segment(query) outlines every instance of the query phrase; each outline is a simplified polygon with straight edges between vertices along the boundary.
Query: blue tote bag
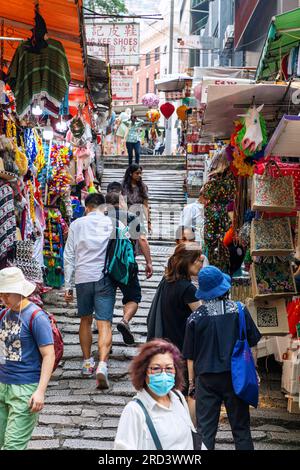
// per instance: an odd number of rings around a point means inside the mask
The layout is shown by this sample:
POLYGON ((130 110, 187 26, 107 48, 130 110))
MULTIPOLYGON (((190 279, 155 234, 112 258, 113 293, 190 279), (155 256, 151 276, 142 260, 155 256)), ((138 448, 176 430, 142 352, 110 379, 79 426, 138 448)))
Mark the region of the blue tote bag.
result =
POLYGON ((258 407, 259 393, 259 388, 255 365, 251 350, 247 340, 247 336, 245 314, 242 305, 238 302, 239 322, 239 339, 236 343, 232 354, 231 363, 232 382, 235 394, 242 400, 256 408, 258 407))

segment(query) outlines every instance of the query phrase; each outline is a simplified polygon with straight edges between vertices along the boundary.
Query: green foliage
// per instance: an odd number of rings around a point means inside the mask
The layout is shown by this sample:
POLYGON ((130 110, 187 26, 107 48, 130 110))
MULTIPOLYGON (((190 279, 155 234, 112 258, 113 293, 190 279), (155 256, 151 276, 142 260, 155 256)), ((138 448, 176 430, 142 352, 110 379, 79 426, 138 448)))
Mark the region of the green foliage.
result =
POLYGON ((85 3, 87 7, 100 13, 107 14, 123 14, 127 12, 127 9, 125 4, 125 0, 87 0, 85 3))

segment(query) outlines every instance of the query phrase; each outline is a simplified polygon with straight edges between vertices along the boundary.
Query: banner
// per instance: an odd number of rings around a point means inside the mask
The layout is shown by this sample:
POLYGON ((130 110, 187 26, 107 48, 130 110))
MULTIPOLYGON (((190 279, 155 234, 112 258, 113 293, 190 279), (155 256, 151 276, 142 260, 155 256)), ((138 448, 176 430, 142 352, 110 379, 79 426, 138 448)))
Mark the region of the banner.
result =
POLYGON ((111 66, 139 65, 140 55, 140 25, 137 23, 103 23, 96 19, 91 20, 87 19, 85 21, 85 31, 88 55, 94 56, 103 60, 107 59, 107 52, 111 66))
POLYGON ((127 71, 117 70, 112 70, 112 97, 113 101, 133 101, 133 75, 129 75, 127 71))

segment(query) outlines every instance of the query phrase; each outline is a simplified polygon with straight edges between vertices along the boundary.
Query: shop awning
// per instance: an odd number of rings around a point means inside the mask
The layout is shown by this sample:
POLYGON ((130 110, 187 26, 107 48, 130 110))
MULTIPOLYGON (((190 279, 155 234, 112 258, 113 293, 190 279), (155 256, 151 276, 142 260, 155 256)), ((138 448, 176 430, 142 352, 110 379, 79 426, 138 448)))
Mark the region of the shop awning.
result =
POLYGON ((268 129, 272 132, 278 124, 282 116, 288 112, 298 114, 298 100, 293 104, 292 96, 295 92, 299 97, 299 89, 286 85, 264 84, 255 84, 251 85, 228 85, 224 86, 218 85, 208 85, 207 106, 204 116, 202 132, 202 136, 204 140, 213 138, 218 139, 224 139, 229 138, 234 128, 234 121, 240 120, 238 115, 243 114, 252 104, 258 105, 265 104, 262 113, 267 122, 268 129))
MULTIPOLYGON (((40 13, 43 17, 47 26, 49 37, 61 41, 64 47, 68 58, 71 71, 72 81, 84 82, 84 70, 82 50, 80 42, 80 13, 82 5, 82 0, 40 0, 39 4, 40 8, 40 13)), ((34 0, 10 0, 0 2, 0 33, 2 23, 3 25, 1 36, 26 39, 31 37, 31 30, 34 24, 34 0)), ((15 41, 4 40, 4 61, 10 62, 19 43, 15 41)))
POLYGON ((293 157, 299 157, 299 145, 300 123, 300 117, 296 116, 284 115, 280 122, 269 143, 265 151, 266 156, 293 157))
POLYGON ((161 79, 155 80, 155 85, 157 86, 157 90, 160 92, 177 92, 181 91, 185 88, 186 82, 187 81, 192 81, 193 79, 192 77, 186 74, 171 74, 161 79))
POLYGON ((265 44, 261 56, 257 69, 256 78, 257 81, 274 81, 281 69, 281 65, 283 57, 290 52, 291 49, 300 44, 300 8, 299 8, 274 17, 270 26, 265 44))

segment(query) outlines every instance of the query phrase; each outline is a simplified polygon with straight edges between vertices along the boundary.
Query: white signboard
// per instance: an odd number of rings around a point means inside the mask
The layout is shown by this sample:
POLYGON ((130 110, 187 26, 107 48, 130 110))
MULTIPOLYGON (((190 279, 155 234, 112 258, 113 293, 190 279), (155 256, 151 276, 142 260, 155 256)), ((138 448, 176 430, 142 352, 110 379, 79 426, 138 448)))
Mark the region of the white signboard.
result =
POLYGON ((108 46, 109 56, 109 61, 112 66, 117 65, 123 66, 126 65, 139 65, 140 51, 140 25, 137 23, 100 23, 97 19, 91 20, 87 19, 85 22, 85 30, 87 46, 87 54, 102 59, 106 59, 106 51, 107 47, 102 46, 108 46))
POLYGON ((112 99, 115 101, 131 101, 133 98, 133 76, 129 75, 127 71, 112 70, 112 99))
POLYGON ((220 38, 202 36, 198 35, 189 35, 191 36, 186 36, 179 39, 178 40, 178 45, 180 49, 189 49, 210 50, 219 49, 220 45, 220 38))
POLYGON ((252 83, 252 81, 247 79, 242 79, 226 77, 222 78, 215 77, 203 77, 201 103, 206 104, 207 104, 208 90, 208 86, 211 85, 220 85, 224 86, 229 85, 244 84, 248 84, 252 83))

